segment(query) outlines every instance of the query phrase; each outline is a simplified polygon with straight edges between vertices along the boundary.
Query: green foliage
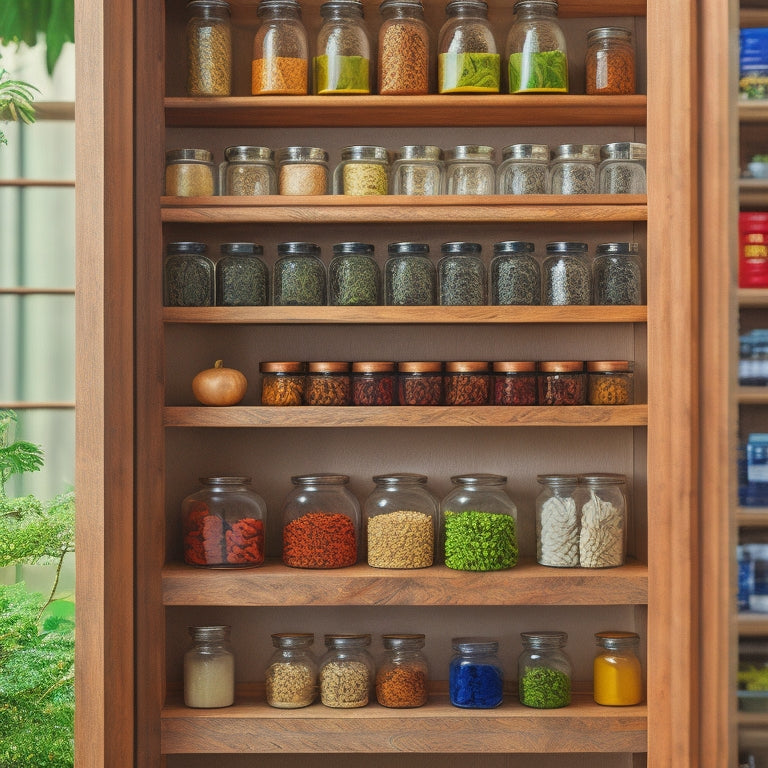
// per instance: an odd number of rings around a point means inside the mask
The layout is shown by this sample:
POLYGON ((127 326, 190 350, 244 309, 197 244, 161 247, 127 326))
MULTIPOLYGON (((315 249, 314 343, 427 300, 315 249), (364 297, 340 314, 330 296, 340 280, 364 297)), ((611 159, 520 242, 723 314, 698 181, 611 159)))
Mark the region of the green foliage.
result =
POLYGON ((10 477, 16 474, 37 471, 43 466, 44 459, 42 451, 39 446, 23 441, 10 442, 11 426, 17 422, 17 415, 11 410, 0 410, 0 495, 5 496, 4 487, 10 477))
MULTIPOLYGON (((0 121, 16 121, 20 120, 28 124, 34 123, 35 117, 35 109, 32 103, 34 96, 32 92, 38 90, 32 86, 22 81, 9 79, 7 71, 0 67, 0 121)), ((4 133, 0 130, 0 145, 8 143, 4 133)))

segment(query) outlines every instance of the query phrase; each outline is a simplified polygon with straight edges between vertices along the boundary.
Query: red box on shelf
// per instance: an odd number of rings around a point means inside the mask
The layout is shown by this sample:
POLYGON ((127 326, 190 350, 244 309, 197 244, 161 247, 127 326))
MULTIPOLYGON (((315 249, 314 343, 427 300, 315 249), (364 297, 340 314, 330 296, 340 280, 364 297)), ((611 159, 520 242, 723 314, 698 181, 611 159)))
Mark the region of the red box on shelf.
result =
POLYGON ((739 288, 768 288, 768 212, 740 212, 739 217, 739 288))

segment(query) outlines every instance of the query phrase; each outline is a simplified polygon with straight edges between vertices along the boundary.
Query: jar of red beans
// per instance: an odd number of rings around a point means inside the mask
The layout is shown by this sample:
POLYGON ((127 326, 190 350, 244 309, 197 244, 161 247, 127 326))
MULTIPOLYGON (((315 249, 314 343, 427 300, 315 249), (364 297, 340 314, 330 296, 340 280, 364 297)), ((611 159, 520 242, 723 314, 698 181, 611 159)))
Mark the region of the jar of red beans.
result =
POLYGON ((587 378, 582 361, 546 361, 539 364, 538 390, 538 404, 543 405, 584 405, 587 401, 587 378))
POLYGON ((395 403, 395 387, 396 375, 394 362, 366 361, 352 363, 352 404, 358 406, 389 406, 395 403))
POLYGON ((303 404, 304 386, 304 363, 299 361, 263 361, 259 366, 262 377, 262 385, 261 404, 265 406, 299 406, 303 404))
POLYGON ((537 384, 536 363, 532 361, 498 361, 493 363, 493 404, 498 405, 535 405, 537 401, 537 384))
POLYGON ((425 634, 404 634, 400 635, 389 634, 381 636, 384 651, 376 673, 375 684, 377 701, 382 706, 392 708, 411 708, 423 706, 428 701, 428 664, 422 650, 425 643, 425 634))
POLYGON ((445 405, 460 406, 476 406, 489 404, 490 398, 491 377, 488 363, 483 361, 463 361, 459 362, 448 362, 445 367, 444 388, 445 405))
POLYGON ((304 398, 304 404, 312 406, 344 406, 351 404, 350 363, 341 361, 321 361, 308 363, 305 381, 304 398))
POLYGON ((443 386, 442 361, 409 361, 398 363, 398 401, 400 405, 417 406, 426 406, 441 405, 443 397, 443 386))

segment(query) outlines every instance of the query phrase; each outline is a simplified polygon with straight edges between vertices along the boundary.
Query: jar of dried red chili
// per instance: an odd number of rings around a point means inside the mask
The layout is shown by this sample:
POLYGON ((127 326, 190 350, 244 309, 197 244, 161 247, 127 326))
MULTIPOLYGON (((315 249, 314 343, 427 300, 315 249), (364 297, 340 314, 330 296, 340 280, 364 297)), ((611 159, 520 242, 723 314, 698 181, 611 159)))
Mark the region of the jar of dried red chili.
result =
POLYGON ((472 406, 487 405, 490 401, 490 370, 487 362, 481 361, 446 362, 444 382, 444 397, 446 405, 465 406, 472 406))
POLYGON ((537 378, 535 361, 498 361, 493 363, 493 404, 498 405, 535 405, 537 401, 537 378))
POLYGON ((395 403, 395 385, 396 375, 394 362, 366 361, 352 363, 352 404, 359 406, 389 406, 395 403))
POLYGON ((354 565, 358 556, 361 509, 358 501, 348 488, 349 475, 321 473, 313 475, 300 475, 290 478, 294 487, 287 497, 282 510, 283 522, 282 560, 287 566, 303 568, 330 569, 354 565))
POLYGON ((417 406, 424 406, 441 405, 443 396, 443 364, 439 361, 409 361, 398 363, 398 401, 400 405, 417 406))
POLYGON ((328 362, 309 362, 305 379, 304 400, 304 405, 323 406, 343 406, 350 405, 351 397, 350 363, 338 361, 328 362))
POLYGON ((587 378, 582 361, 548 361, 539 363, 538 392, 538 404, 543 405, 585 405, 587 400, 587 378))
POLYGON ((250 487, 251 478, 243 476, 200 477, 202 488, 185 498, 182 503, 182 517, 184 561, 191 565, 214 567, 235 567, 258 566, 264 562, 264 553, 266 505, 262 498, 250 487))

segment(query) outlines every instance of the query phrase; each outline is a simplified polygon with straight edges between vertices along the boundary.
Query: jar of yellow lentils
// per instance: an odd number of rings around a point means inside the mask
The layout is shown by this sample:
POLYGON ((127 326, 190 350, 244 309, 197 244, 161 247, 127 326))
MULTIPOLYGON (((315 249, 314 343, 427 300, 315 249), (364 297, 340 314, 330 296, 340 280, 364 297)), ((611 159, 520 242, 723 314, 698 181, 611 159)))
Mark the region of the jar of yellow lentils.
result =
POLYGON ((631 361, 615 360, 611 361, 587 361, 588 383, 588 405, 631 405, 634 401, 634 376, 633 365, 631 361))

